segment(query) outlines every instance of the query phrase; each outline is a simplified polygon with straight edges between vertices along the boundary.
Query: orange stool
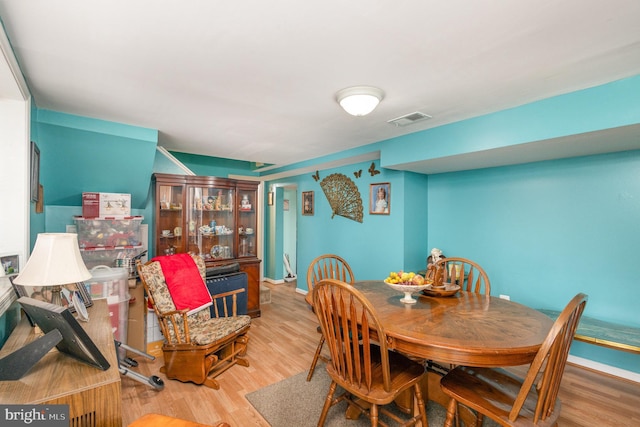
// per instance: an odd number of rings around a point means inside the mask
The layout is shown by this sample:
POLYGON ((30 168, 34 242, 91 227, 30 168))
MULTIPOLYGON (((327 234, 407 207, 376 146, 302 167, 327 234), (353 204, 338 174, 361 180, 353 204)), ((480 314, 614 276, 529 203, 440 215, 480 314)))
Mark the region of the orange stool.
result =
MULTIPOLYGON (((158 414, 147 414, 127 426, 130 427, 214 427, 212 426, 203 424, 158 414)), ((230 427, 230 425, 224 422, 222 422, 215 425, 215 427, 230 427)))

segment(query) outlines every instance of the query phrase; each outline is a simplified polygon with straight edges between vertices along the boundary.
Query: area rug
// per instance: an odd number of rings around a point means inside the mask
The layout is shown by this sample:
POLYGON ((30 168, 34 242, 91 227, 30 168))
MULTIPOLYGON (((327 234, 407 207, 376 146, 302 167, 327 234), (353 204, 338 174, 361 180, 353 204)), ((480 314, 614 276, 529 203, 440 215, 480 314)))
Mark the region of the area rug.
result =
MULTIPOLYGON (((306 381, 307 372, 306 371, 248 394, 245 397, 272 427, 316 427, 331 380, 323 367, 317 367, 310 383, 306 381)), ((370 426, 370 422, 364 415, 357 420, 349 420, 345 418, 347 402, 343 402, 330 408, 324 427, 349 427, 370 426)), ((429 427, 443 427, 446 416, 446 410, 435 402, 428 402, 427 409, 429 427)), ((484 427, 495 426, 493 422, 485 419, 484 427)))

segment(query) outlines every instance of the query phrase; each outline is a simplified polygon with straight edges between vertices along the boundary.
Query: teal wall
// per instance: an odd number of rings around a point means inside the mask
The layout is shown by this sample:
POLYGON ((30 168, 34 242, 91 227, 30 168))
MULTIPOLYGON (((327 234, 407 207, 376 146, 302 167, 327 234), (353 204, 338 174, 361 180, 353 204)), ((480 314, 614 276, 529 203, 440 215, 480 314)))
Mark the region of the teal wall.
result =
MULTIPOLYGON (((0 317, 0 349, 7 340, 17 325, 21 318, 21 305, 15 300, 4 312, 0 317)), ((8 286, 12 286, 9 283, 8 286)))
POLYGON ((39 146, 41 151, 41 179, 45 186, 46 203, 50 205, 81 206, 81 192, 99 192, 130 193, 132 197, 132 208, 142 208, 146 205, 147 184, 153 165, 154 155, 157 144, 157 131, 38 109, 37 117, 39 146))
MULTIPOLYGON (((441 248, 445 255, 466 257, 481 263, 491 279, 492 295, 507 294, 513 300, 534 308, 561 309, 578 291, 590 295, 584 315, 640 328, 637 304, 640 299, 640 288, 637 282, 637 259, 640 240, 640 151, 626 152, 464 172, 430 175, 428 187, 429 211, 429 247, 441 248)), ((634 372, 640 372, 640 355, 601 349, 591 345, 572 346, 572 354, 621 367, 634 372)))
POLYGON ((385 167, 422 160, 437 159, 534 142, 532 143, 586 133, 640 124, 640 104, 638 96, 640 92, 640 75, 607 84, 542 100, 525 105, 445 125, 380 142, 377 146, 381 151, 381 165, 385 167))
MULTIPOLYGON (((284 188, 275 186, 273 189, 273 204, 265 206, 265 225, 263 245, 264 255, 263 263, 264 277, 273 279, 280 280, 286 275, 284 266, 282 260, 282 256, 285 246, 284 242, 285 216, 282 208, 284 201, 284 188)), ((268 200, 268 194, 265 194, 264 200, 268 200)), ((268 190, 269 185, 266 186, 268 190)))
POLYGON ((150 180, 153 170, 158 131, 45 110, 34 109, 32 113, 31 138, 37 142, 40 152, 40 180, 44 188, 44 213, 36 215, 32 204, 31 235, 31 247, 39 232, 64 232, 68 224, 74 224, 73 216, 82 214, 82 192, 93 192, 131 193, 132 197, 132 214, 145 216, 143 223, 148 223, 152 212, 147 210, 150 180))
POLYGON ((632 285, 637 282, 636 262, 640 240, 640 151, 628 152, 535 163, 525 165, 429 176, 429 245, 439 247, 446 254, 456 254, 477 260, 486 270, 492 281, 492 294, 509 294, 513 299, 535 307, 561 309, 579 290, 591 296, 585 313, 599 318, 640 327, 635 301, 640 301, 640 287, 632 285), (611 292, 617 288, 625 292, 611 292))
MULTIPOLYGON (((427 176, 404 172, 381 169, 376 161, 376 167, 381 173, 372 177, 367 171, 371 161, 338 168, 319 171, 320 180, 316 182, 310 173, 266 183, 266 188, 273 184, 297 185, 297 199, 302 201, 302 192, 314 191, 314 216, 302 215, 300 202, 296 213, 297 227, 297 286, 306 291, 306 271, 309 264, 315 257, 327 253, 337 254, 347 259, 357 280, 385 278, 391 270, 419 270, 425 268, 427 248, 427 176), (324 178, 334 173, 340 173, 350 178, 357 187, 363 206, 363 223, 357 222, 337 215, 332 218, 332 210, 320 184, 324 178), (373 215, 369 213, 369 192, 371 183, 389 182, 391 186, 391 215, 373 215), (355 178, 354 171, 362 170, 361 178, 355 178)), ((265 250, 266 266, 272 265, 269 260, 275 260, 274 265, 282 265, 282 250, 273 244, 274 236, 280 236, 278 223, 273 220, 277 210, 268 208, 265 223, 269 227, 265 250)), ((282 279, 283 270, 265 269, 265 277, 282 279)), ((281 200, 276 199, 276 205, 280 206, 281 200)))
MULTIPOLYGON (((153 173, 161 173, 182 175, 186 175, 185 170, 183 169, 166 156, 159 150, 155 152, 154 162, 153 173)), ((187 169, 189 169, 187 165, 187 169)))
POLYGON ((257 176, 257 172, 254 172, 255 163, 251 162, 199 155, 177 152, 170 152, 173 156, 192 171, 195 175, 202 176, 228 177, 232 175, 257 176))

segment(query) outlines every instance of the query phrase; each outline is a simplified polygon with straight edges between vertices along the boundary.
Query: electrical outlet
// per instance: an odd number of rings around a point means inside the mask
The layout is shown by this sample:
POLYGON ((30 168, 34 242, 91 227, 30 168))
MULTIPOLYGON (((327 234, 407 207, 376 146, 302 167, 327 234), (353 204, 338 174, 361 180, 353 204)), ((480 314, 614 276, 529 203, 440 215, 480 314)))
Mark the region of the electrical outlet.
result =
POLYGON ((499 298, 506 300, 510 300, 510 296, 508 295, 501 294, 500 296, 499 294, 499 298))

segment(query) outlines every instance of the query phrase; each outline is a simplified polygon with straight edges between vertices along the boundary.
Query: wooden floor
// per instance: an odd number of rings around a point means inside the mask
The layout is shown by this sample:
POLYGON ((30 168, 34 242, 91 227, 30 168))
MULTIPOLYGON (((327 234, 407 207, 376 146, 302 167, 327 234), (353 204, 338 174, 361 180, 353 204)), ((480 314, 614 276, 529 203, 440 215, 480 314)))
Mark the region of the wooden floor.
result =
MULTIPOLYGON (((317 321, 305 302, 302 294, 295 293, 295 282, 281 285, 264 284, 271 289, 271 303, 261 305, 262 316, 253 320, 251 328, 248 355, 250 367, 235 366, 218 377, 222 389, 216 390, 191 384, 167 380, 159 371, 163 357, 150 361, 136 356, 139 366, 134 370, 144 375, 159 375, 165 382, 165 388, 159 391, 126 376, 122 376, 123 427, 147 413, 157 413, 213 425, 219 421, 227 421, 232 427, 270 426, 253 408, 244 397, 248 393, 307 370, 318 342, 317 321)), ((560 395, 563 406, 559 423, 560 427, 615 427, 640 425, 640 384, 623 380, 569 365, 564 374, 560 395)))

